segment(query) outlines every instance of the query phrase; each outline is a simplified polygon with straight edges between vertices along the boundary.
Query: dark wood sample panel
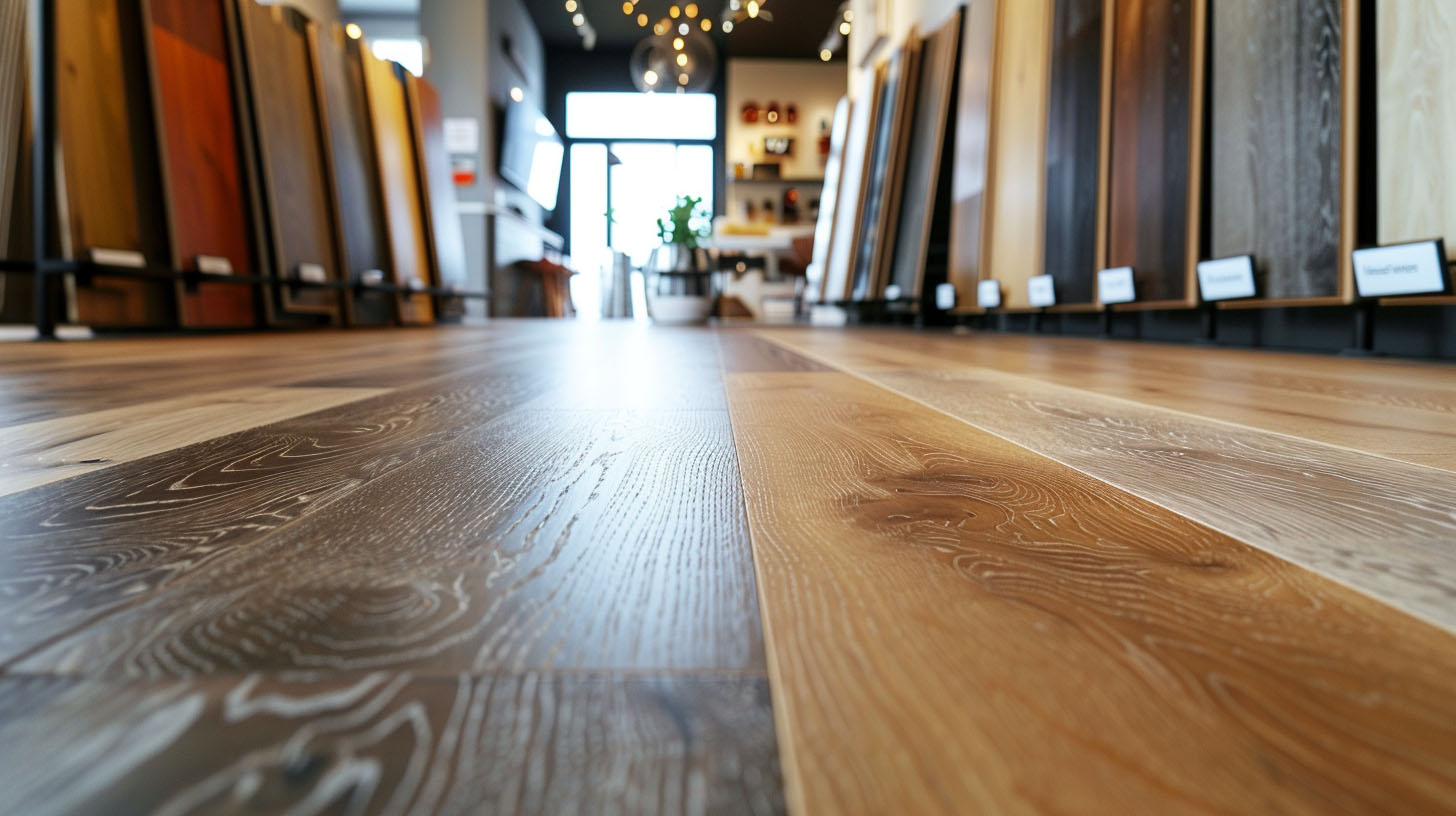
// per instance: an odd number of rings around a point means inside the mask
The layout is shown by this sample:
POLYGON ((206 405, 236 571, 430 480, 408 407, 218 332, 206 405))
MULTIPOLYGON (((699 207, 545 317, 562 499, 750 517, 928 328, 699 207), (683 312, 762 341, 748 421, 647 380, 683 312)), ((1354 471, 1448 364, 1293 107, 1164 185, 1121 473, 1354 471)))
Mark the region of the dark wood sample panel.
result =
POLYGON ((1102 265, 1099 196, 1101 180, 1103 117, 1102 71, 1104 0, 1055 0, 1052 26, 1051 59, 1046 148, 1046 216, 1044 234, 1043 272, 1054 279, 1058 305, 1084 305, 1096 302, 1096 272, 1102 265))
MULTIPOLYGON (((139 252, 149 264, 168 263, 159 170, 156 159, 139 4, 125 0, 55 0, 55 37, 58 175, 56 182, 60 199, 61 249, 68 259, 88 260, 93 249, 139 252)), ((69 280, 68 320, 97 327, 158 327, 173 323, 171 285, 154 281, 98 275, 88 284, 69 280)))
POLYGON ((900 288, 902 298, 917 299, 921 295, 930 245, 932 224, 939 196, 947 119, 950 114, 962 25, 961 13, 957 10, 943 26, 924 40, 921 50, 921 67, 906 146, 907 156, 895 239, 888 279, 900 288))
POLYGON ((864 201, 854 239, 858 242, 852 274, 852 299, 858 301, 879 299, 884 285, 882 274, 888 260, 887 244, 892 245, 898 222, 899 185, 905 158, 903 146, 905 114, 914 95, 918 78, 918 42, 912 38, 911 42, 899 49, 881 69, 881 88, 873 111, 868 162, 865 171, 864 201))
POLYGON ((1213 257, 1253 254, 1259 275, 1258 303, 1339 303, 1354 294, 1348 263, 1354 235, 1353 170, 1356 0, 1289 0, 1273 4, 1256 0, 1220 0, 1212 6, 1212 118, 1210 122, 1212 202, 1210 252, 1213 257))
MULTIPOLYGON (((27 0, 0 0, 0 259, 25 259, 30 257, 31 230, 30 161, 29 52, 27 46, 27 0)), ((28 323, 33 321, 33 293, 30 275, 0 272, 0 323, 28 323)))
POLYGON ((260 5, 249 0, 239 2, 247 58, 267 224, 269 228, 273 275, 283 284, 273 287, 267 302, 270 322, 285 323, 304 318, 333 320, 339 316, 339 293, 331 289, 292 287, 283 282, 298 279, 300 265, 310 264, 322 267, 326 280, 340 280, 339 254, 308 35, 309 21, 292 8, 260 5))
MULTIPOLYGON (((231 24, 231 0, 145 0, 146 20, 162 176, 171 245, 168 262, 173 268, 194 270, 199 255, 227 258, 235 275, 258 274, 247 176, 241 153, 231 50, 236 40, 231 24)), ((251 286, 202 282, 193 293, 179 287, 179 314, 182 325, 190 327, 245 327, 256 323, 255 289, 251 286)))
MULTIPOLYGON (((363 73, 360 41, 349 39, 339 25, 315 26, 311 34, 319 85, 320 111, 327 142, 328 166, 343 251, 343 276, 354 281, 370 270, 384 272, 384 281, 392 280, 388 238, 363 73)), ((357 292, 347 300, 350 324, 380 325, 393 321, 393 298, 384 292, 357 292)))
MULTIPOLYGON (((376 148, 375 152, 387 223, 395 283, 402 285, 422 285, 429 279, 430 265, 423 210, 404 83, 397 65, 363 51, 361 55, 376 148)), ((396 299, 399 318, 404 323, 428 323, 434 320, 433 300, 426 294, 399 294, 396 299)))
POLYGON ((948 281, 956 287, 958 313, 976 309, 976 288, 982 277, 987 184, 989 164, 990 108, 998 0, 970 0, 965 13, 965 24, 959 67, 952 183, 951 235, 948 281))
POLYGON ((1206 23, 1206 0, 1114 0, 1110 116, 1110 161, 1108 179, 1108 267, 1133 267, 1138 306, 1178 307, 1196 303, 1196 264, 1201 256, 1203 58, 1206 23))
POLYGON ((438 91, 428 81, 407 74, 408 91, 424 210, 427 226, 426 232, 436 281, 440 287, 464 288, 466 276, 466 258, 463 234, 447 148, 444 140, 443 109, 438 91))

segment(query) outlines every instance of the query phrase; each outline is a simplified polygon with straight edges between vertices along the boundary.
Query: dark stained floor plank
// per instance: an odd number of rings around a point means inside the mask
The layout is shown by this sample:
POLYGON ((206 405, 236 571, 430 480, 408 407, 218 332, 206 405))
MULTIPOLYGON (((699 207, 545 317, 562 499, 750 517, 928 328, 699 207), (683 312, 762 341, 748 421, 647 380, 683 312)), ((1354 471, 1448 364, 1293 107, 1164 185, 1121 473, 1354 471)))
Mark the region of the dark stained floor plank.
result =
POLYGON ((423 676, 377 673, 312 679, 249 675, 124 684, 37 677, 0 677, 0 808, 10 813, 202 814, 288 812, 491 814, 503 813, 775 814, 784 812, 767 682, 761 678, 534 674, 423 676))

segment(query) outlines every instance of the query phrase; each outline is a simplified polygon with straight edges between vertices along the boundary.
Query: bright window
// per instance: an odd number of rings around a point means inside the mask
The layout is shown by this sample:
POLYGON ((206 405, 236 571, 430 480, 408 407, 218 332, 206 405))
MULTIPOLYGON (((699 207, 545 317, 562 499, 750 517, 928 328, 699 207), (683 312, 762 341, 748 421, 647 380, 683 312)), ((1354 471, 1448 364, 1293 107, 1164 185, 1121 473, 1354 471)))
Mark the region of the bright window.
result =
POLYGON ((370 40, 371 51, 377 57, 384 60, 391 60, 399 63, 416 76, 424 76, 424 56, 422 39, 414 38, 382 38, 370 40))
POLYGON ((566 129, 568 139, 647 139, 673 141, 686 140, 709 141, 717 136, 717 102, 714 94, 685 94, 603 93, 573 92, 566 95, 566 129))

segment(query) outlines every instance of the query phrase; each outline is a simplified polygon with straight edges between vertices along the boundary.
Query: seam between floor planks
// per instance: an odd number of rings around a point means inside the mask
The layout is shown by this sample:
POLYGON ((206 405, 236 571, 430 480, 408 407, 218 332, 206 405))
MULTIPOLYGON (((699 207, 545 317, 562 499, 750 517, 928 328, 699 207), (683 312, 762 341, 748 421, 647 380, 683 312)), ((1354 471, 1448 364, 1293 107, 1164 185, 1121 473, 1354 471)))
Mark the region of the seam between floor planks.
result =
MULTIPOLYGON (((777 333, 760 332, 761 336, 788 349, 976 429, 992 435, 1125 492, 1201 524, 1345 586, 1398 611, 1456 635, 1456 612, 1450 603, 1451 588, 1441 589, 1442 597, 1422 598, 1421 591, 1431 589, 1403 580, 1401 589, 1415 591, 1410 595, 1400 595, 1394 588, 1374 585, 1378 578, 1390 576, 1373 575, 1368 564, 1343 565, 1290 551, 1295 545, 1278 542, 1272 535, 1250 535, 1248 523, 1242 529, 1225 518, 1214 518, 1212 513, 1177 506, 1173 498, 1158 496, 1155 491, 1130 483, 1125 474, 1109 474, 1104 468, 1078 463, 1054 451, 1046 450, 974 419, 962 415, 884 380, 895 372, 887 370, 864 371, 829 354, 804 347, 777 333)), ((1142 412, 1179 414, 1196 422, 1211 422, 1251 434, 1269 434, 1359 457, 1368 457, 1403 467, 1413 466, 1449 477, 1453 474, 1440 468, 1376 456, 1362 451, 1194 415, 1027 376, 979 366, 954 363, 954 370, 1009 381, 1028 381, 1041 388, 1076 394, 1095 402, 1101 399, 1114 400, 1142 412)), ((1456 579, 1456 569, 1413 557, 1407 565, 1412 575, 1443 575, 1448 581, 1456 579)), ((1435 548, 1412 554, 1449 560, 1454 556, 1439 549, 1441 539, 1432 541, 1435 548)), ((1386 541, 1387 547, 1406 547, 1401 543, 1386 541)))

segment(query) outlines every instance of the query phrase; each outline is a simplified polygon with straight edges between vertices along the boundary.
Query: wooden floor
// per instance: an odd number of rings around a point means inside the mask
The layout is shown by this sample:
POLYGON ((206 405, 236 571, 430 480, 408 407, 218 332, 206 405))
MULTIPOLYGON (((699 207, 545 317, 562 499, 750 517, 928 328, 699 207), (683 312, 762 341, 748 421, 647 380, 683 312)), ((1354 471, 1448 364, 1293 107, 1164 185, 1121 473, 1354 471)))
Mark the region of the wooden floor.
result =
POLYGON ((847 330, 664 329, 557 322, 500 322, 489 327, 0 345, 0 813, 1046 813, 1455 812, 1456 784, 1456 369, 1436 365, 1049 338, 847 330))

